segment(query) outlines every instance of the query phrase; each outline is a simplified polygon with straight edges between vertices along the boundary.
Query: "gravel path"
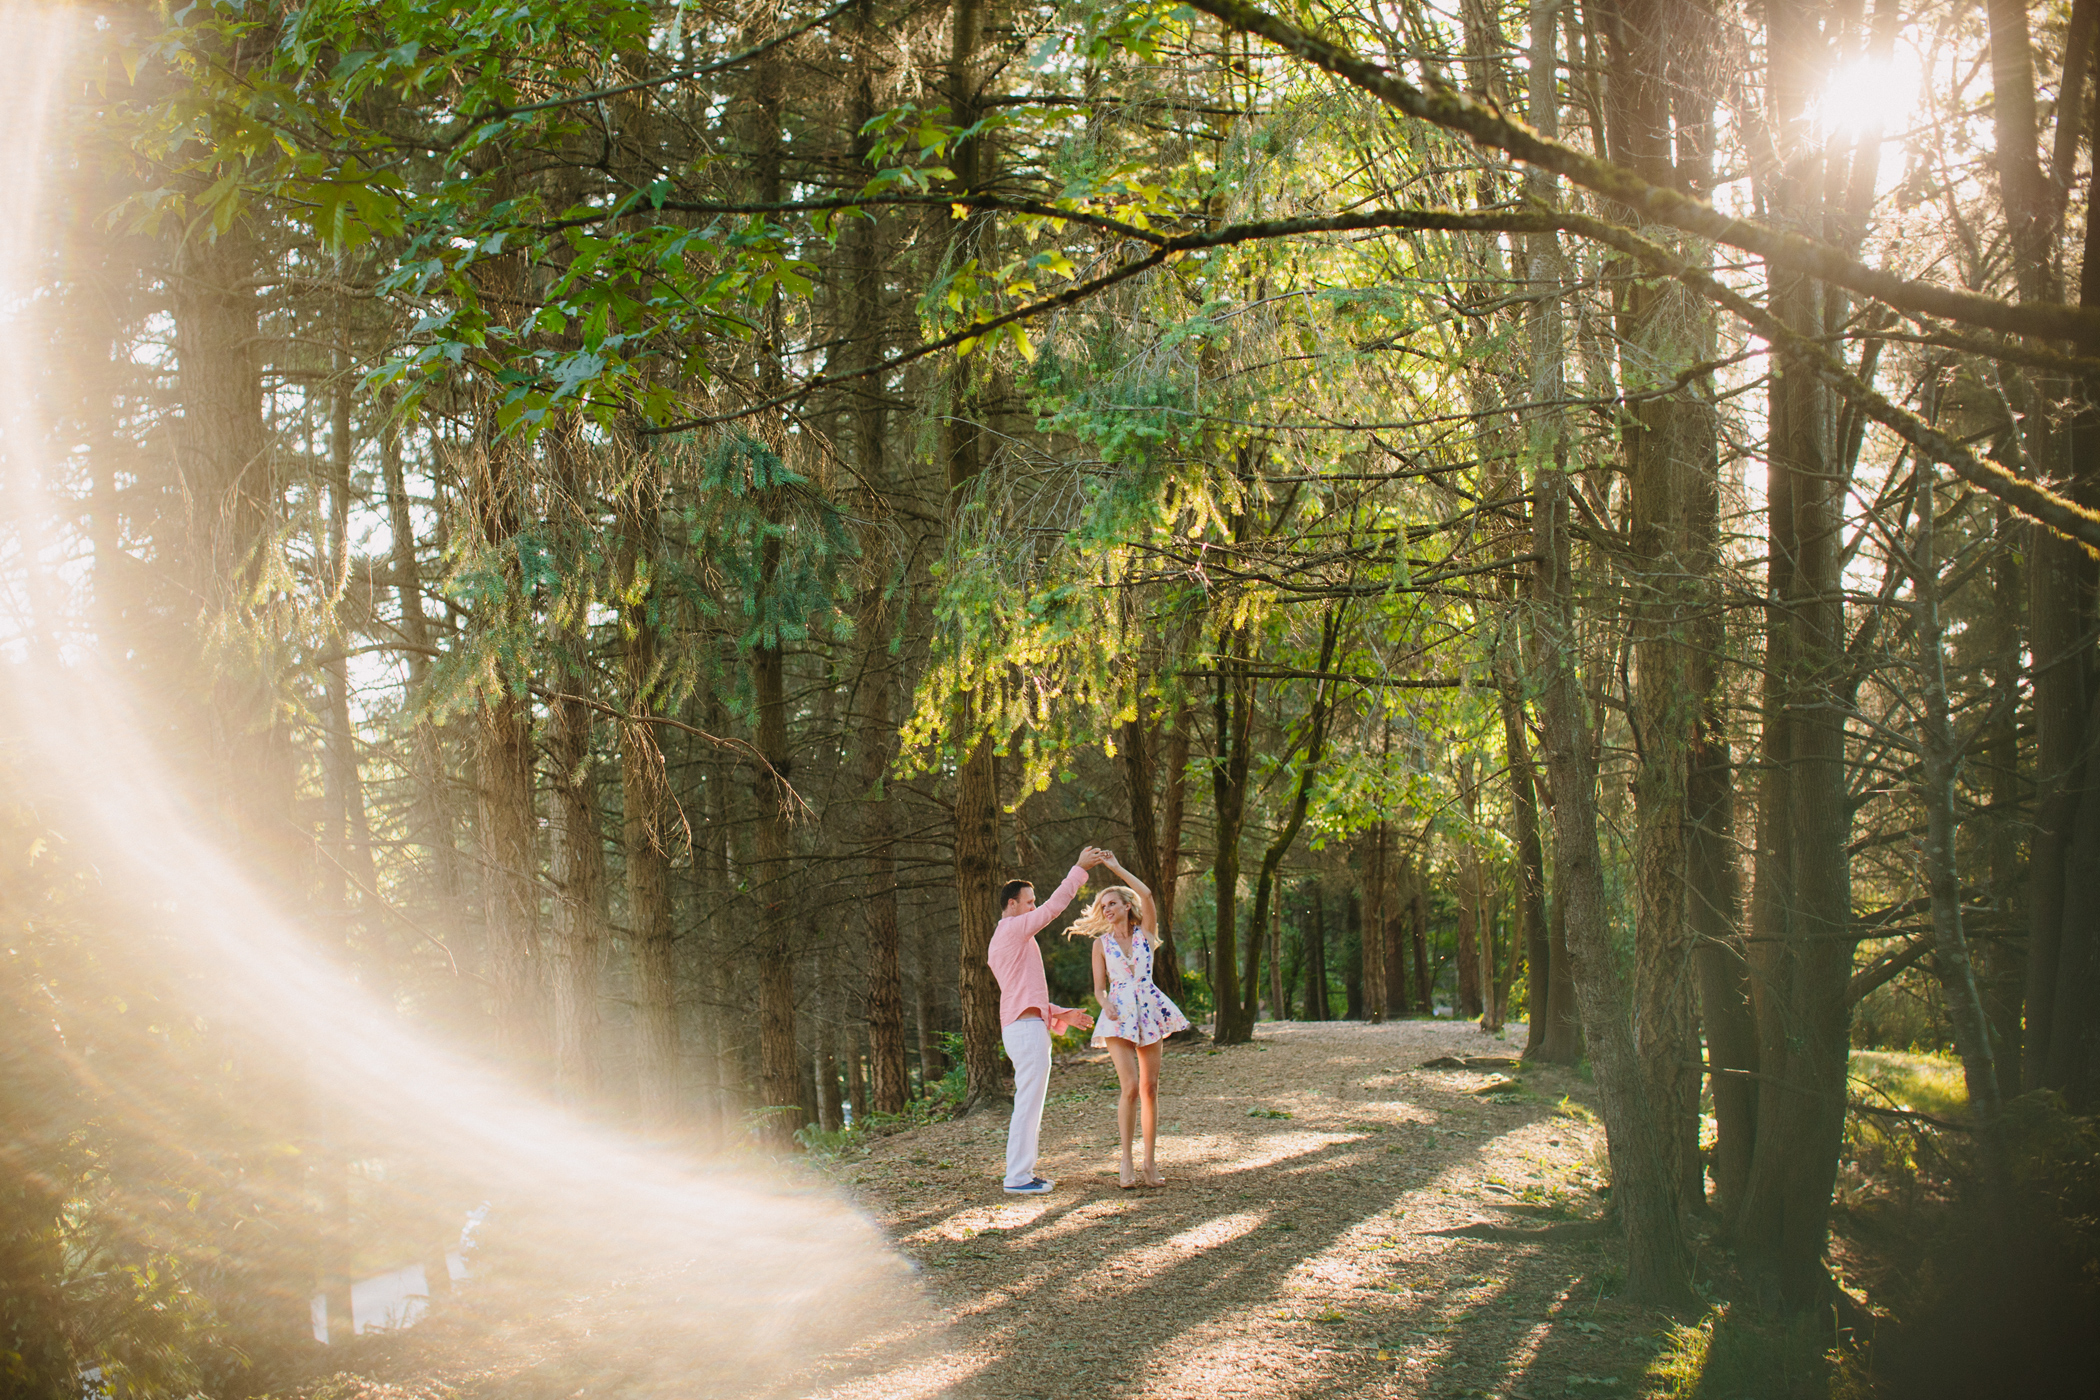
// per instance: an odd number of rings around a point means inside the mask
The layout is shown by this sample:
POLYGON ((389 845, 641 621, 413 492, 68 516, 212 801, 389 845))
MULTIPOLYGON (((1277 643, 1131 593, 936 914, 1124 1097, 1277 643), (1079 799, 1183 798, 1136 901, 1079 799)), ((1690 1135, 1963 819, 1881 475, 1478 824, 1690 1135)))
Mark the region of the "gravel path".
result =
POLYGON ((1061 1182, 1049 1198, 1009 1198, 999 1190, 1006 1117, 993 1111, 888 1137, 833 1172, 918 1269, 933 1316, 808 1369, 782 1394, 864 1397, 1548 1396, 1640 1394, 1656 1321, 1613 1305, 1617 1251, 1598 1215, 1602 1133, 1579 1103, 1586 1086, 1564 1070, 1419 1067, 1430 1058, 1512 1056, 1522 1034, 1498 1042, 1467 1023, 1265 1023, 1249 1047, 1171 1047, 1162 1074, 1161 1189, 1121 1191, 1115 1176, 1114 1071, 1098 1053, 1056 1068, 1044 1121, 1042 1171, 1061 1182))

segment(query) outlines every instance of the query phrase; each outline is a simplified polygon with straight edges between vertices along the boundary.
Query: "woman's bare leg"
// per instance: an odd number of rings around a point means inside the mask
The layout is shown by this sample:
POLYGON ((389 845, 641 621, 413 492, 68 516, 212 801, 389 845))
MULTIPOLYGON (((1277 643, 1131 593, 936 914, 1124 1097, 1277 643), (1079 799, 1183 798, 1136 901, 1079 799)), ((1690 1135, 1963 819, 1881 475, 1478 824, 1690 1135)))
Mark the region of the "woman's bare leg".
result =
POLYGON ((1132 1160, 1133 1137, 1140 1091, 1140 1050, 1128 1038, 1106 1037, 1105 1043, 1118 1075, 1120 1088, 1117 1113, 1121 1148, 1119 1175, 1121 1185, 1127 1189, 1136 1184, 1137 1179, 1132 1160))
MULTIPOLYGON (((1165 1177, 1157 1171, 1154 1161, 1157 1131, 1157 1096, 1163 1049, 1162 1041, 1135 1048, 1139 1103, 1142 1115, 1143 1147, 1143 1178, 1149 1186, 1165 1185, 1165 1177)), ((1126 1129, 1125 1137, 1127 1162, 1129 1134, 1126 1129)))

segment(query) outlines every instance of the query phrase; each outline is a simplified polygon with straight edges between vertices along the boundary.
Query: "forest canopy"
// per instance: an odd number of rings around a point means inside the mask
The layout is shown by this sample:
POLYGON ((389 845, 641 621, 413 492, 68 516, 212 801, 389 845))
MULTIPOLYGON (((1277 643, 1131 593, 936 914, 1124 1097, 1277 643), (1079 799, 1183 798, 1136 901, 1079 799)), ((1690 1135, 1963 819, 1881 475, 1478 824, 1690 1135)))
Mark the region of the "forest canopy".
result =
MULTIPOLYGON (((1904 1304, 1988 1334, 2090 1304, 2100 1013, 2100 248, 2090 237, 2100 1, 1480 0, 1380 3, 582 0, 85 0, 2 11, 26 135, 8 154, 0 661, 6 667, 0 1371, 54 1396, 92 1365, 151 1394, 227 1388, 347 1276, 350 1181, 377 1152, 296 1063, 240 929, 272 929, 388 1019, 571 1109, 648 1133, 790 1151, 855 1126, 970 1110, 1006 1092, 988 944, 1006 879, 1052 883, 1082 844, 1113 844, 1159 894, 1160 984, 1232 1045, 1271 1021, 1445 1015, 1524 1027, 1523 1055, 1593 1075, 1631 1298, 1685 1306, 1709 1233, 1787 1310, 1853 1307, 1828 1261, 1833 1194, 1866 1131, 1934 1134, 1951 1269, 1904 1304), (1857 1048, 1949 1053, 1965 1088, 1957 1120, 1872 1103, 1851 1068, 1857 1048), (224 860, 248 914, 214 910, 194 849, 224 860)), ((1074 955, 1051 950, 1054 991, 1090 991, 1074 955)))

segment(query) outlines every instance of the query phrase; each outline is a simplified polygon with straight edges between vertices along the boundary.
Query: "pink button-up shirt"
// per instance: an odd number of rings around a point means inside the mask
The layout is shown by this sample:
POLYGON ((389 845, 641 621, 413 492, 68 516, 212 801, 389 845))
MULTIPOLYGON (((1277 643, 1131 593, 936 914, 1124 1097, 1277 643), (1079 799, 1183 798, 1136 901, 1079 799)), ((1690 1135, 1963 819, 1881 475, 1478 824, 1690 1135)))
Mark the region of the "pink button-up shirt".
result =
POLYGON ((1087 879, 1086 869, 1075 864, 1054 892, 1029 912, 1000 919, 996 926, 987 951, 987 961, 1001 989, 1001 1025, 1011 1024, 1032 1008, 1043 1014, 1053 1035, 1061 1032, 1086 1012, 1054 1005, 1048 998, 1045 964, 1035 936, 1065 909, 1087 879))

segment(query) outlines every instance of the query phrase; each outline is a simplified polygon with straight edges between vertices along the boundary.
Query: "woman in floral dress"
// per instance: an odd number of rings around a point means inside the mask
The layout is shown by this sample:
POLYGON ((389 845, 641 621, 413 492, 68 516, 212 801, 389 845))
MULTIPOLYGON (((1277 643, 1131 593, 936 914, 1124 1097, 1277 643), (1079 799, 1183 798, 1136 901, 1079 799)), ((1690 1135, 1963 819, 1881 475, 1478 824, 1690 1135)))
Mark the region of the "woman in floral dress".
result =
POLYGON ((1155 1164, 1158 1084, 1164 1038, 1190 1025, 1182 1011, 1157 988, 1152 979, 1154 947, 1151 931, 1157 930, 1157 910, 1151 890, 1109 853, 1103 863, 1123 884, 1099 893, 1085 914, 1067 930, 1068 936, 1093 936, 1092 964, 1095 995, 1102 1009, 1091 1044, 1108 1049, 1121 1083, 1117 1115, 1121 1142, 1120 1183, 1127 1190, 1142 1182, 1155 1187, 1166 1183, 1155 1164), (1143 1165, 1141 1174, 1132 1165, 1133 1136, 1142 1121, 1143 1165))

